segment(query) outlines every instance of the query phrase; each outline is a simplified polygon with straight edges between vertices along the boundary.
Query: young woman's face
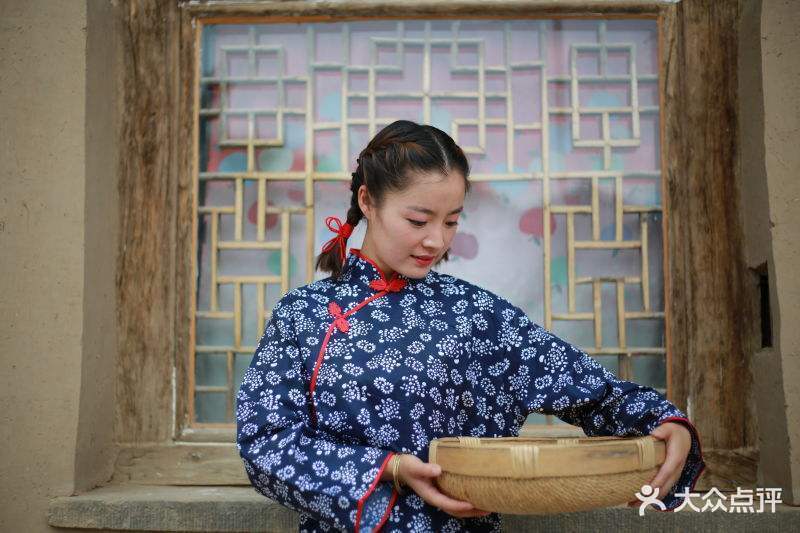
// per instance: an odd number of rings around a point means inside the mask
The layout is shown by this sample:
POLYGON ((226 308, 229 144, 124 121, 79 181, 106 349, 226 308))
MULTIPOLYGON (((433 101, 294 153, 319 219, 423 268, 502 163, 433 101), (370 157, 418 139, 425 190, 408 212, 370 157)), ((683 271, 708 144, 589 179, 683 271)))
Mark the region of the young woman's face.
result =
POLYGON ((400 192, 388 192, 380 209, 376 209, 363 184, 358 191, 358 199, 361 209, 368 221, 367 230, 361 250, 368 257, 374 260, 389 279, 396 272, 411 278, 423 278, 449 248, 457 229, 459 215, 462 210, 465 197, 465 185, 463 176, 457 172, 452 172, 445 176, 437 172, 415 174, 410 187, 400 192))

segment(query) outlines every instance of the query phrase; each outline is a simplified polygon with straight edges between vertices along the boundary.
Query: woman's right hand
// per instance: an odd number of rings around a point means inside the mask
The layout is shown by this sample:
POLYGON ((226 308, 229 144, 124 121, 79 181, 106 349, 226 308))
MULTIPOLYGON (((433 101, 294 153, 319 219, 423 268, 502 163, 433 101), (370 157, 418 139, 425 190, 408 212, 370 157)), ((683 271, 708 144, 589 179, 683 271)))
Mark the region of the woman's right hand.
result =
POLYGON ((487 515, 491 512, 477 509, 469 502, 453 499, 439 491, 432 479, 441 475, 441 468, 438 464, 426 463, 415 456, 410 454, 402 454, 398 471, 400 481, 412 489, 424 500, 431 505, 453 516, 460 518, 479 517, 487 515))

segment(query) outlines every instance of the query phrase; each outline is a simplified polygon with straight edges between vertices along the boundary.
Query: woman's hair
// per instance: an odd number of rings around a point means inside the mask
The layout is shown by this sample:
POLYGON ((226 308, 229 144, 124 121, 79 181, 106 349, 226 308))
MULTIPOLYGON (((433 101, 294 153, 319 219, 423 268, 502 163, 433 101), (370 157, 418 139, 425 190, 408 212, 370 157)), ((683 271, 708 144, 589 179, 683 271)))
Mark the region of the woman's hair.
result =
MULTIPOLYGON (((378 209, 382 206, 387 191, 402 191, 411 185, 414 173, 435 171, 445 175, 455 171, 462 175, 465 183, 465 193, 469 191, 469 163, 463 151, 447 133, 433 126, 419 124, 406 120, 398 120, 386 126, 374 136, 358 157, 356 170, 352 175, 350 189, 352 193, 346 222, 355 227, 364 216, 358 204, 358 189, 365 184, 370 197, 378 209)), ((337 277, 342 273, 341 259, 343 250, 337 244, 317 257, 316 268, 337 277)), ((440 260, 447 261, 449 257, 449 249, 440 260)))

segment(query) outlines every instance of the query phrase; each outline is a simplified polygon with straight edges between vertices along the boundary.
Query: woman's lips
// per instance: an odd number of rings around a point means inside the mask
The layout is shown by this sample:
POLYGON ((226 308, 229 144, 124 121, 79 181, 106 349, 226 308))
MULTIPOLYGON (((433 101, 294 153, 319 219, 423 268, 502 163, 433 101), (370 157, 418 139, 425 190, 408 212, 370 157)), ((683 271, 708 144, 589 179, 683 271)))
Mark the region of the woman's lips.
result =
POLYGON ((429 265, 432 261, 433 260, 433 256, 412 256, 420 266, 425 266, 429 265))

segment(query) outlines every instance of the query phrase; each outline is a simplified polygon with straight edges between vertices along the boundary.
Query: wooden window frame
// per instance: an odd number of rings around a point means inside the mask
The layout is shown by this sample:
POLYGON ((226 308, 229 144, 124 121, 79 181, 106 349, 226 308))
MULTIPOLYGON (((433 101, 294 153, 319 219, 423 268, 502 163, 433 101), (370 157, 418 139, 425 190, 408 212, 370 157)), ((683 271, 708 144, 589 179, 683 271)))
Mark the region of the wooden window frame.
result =
POLYGON ((729 0, 583 1, 528 0, 508 1, 405 2, 400 16, 393 3, 353 1, 330 4, 295 1, 208 3, 203 2, 165 3, 153 0, 122 8, 124 68, 122 73, 124 108, 121 113, 120 196, 121 216, 118 285, 119 358, 116 435, 121 447, 115 475, 116 480, 168 484, 232 484, 246 481, 234 447, 219 445, 232 442, 232 429, 190 429, 187 386, 190 378, 192 292, 196 290, 191 261, 196 235, 194 209, 198 50, 203 23, 322 22, 401 18, 657 18, 659 30, 659 88, 664 235, 665 326, 669 399, 690 416, 702 436, 711 478, 718 487, 727 482, 745 486, 755 483, 755 432, 750 421, 750 374, 746 363, 758 347, 757 312, 744 260, 742 231, 735 188, 737 173, 737 1, 729 0), (723 276, 712 270, 716 264, 730 269, 723 276))

